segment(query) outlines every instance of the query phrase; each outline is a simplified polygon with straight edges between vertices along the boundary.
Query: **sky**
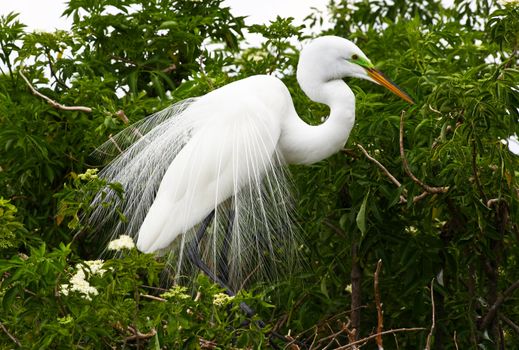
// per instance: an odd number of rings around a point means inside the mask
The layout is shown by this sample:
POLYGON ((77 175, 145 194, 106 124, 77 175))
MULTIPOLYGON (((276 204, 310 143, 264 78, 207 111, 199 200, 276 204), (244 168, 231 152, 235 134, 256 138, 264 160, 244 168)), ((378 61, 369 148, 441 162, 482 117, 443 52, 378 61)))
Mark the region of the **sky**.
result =
MULTIPOLYGON (((278 15, 282 17, 294 17, 297 24, 301 23, 304 18, 311 13, 311 8, 314 7, 324 11, 329 0, 225 0, 224 4, 230 7, 233 14, 237 16, 249 16, 246 20, 246 24, 258 24, 267 23, 271 20, 275 19, 278 15)), ((66 6, 66 0, 0 0, 0 15, 4 15, 12 11, 20 13, 19 17, 21 22, 27 25, 29 30, 33 30, 52 31, 56 29, 68 29, 70 26, 70 20, 66 18, 60 17, 66 6)))

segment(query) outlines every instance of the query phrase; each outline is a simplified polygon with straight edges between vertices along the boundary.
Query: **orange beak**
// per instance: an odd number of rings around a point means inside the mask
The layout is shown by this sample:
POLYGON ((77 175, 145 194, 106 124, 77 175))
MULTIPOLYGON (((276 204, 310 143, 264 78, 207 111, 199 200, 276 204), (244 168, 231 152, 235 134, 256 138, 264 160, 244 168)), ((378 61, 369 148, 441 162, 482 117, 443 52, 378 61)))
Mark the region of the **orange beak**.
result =
POLYGON ((411 104, 415 103, 411 97, 399 87, 394 83, 386 77, 385 77, 383 73, 378 70, 374 68, 366 68, 368 75, 376 82, 385 87, 392 92, 404 100, 411 104))

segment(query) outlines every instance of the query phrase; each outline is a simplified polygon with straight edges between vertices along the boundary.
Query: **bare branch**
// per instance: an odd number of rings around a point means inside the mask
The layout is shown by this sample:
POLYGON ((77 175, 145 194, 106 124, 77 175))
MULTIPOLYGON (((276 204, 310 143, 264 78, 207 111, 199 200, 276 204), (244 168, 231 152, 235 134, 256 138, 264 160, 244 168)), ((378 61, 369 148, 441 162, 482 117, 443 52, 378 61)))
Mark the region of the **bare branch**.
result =
POLYGON ((510 286, 501 294, 499 294, 495 302, 489 309, 487 313, 482 320, 479 328, 482 330, 486 329, 493 321, 497 314, 499 308, 510 294, 512 294, 519 286, 519 279, 510 286))
MULTIPOLYGON (((400 182, 388 171, 386 167, 373 157, 369 155, 365 148, 360 144, 357 144, 358 147, 368 159, 375 163, 383 172, 390 180, 393 184, 394 184, 399 188, 402 186, 400 182)), ((401 195, 400 198, 400 202, 403 203, 407 203, 407 198, 406 200, 405 196, 401 195)), ((408 191, 404 190, 404 194, 408 193, 406 192, 408 191)))
POLYGON ((377 313, 377 318, 378 322, 377 327, 377 335, 376 339, 377 345, 379 350, 383 350, 383 343, 381 334, 383 329, 383 316, 381 300, 380 292, 379 287, 379 275, 382 263, 382 259, 378 259, 376 270, 374 274, 374 288, 375 298, 377 313))
POLYGON ((434 333, 435 325, 435 311, 434 292, 434 277, 431 283, 430 293, 432 305, 432 323, 430 331, 427 337, 426 345, 425 350, 430 350, 431 348, 430 346, 433 333, 434 333))
POLYGON ((162 298, 151 295, 145 294, 141 294, 140 296, 147 299, 163 302, 165 302, 168 300, 163 298, 162 298))
POLYGON ((459 349, 457 342, 457 334, 455 330, 454 332, 453 339, 456 350, 460 350, 459 349))
POLYGON ((519 326, 512 321, 504 315, 500 314, 499 317, 502 320, 511 328, 518 334, 519 334, 519 326))
MULTIPOLYGON (((368 341, 379 336, 379 333, 377 333, 364 338, 346 345, 337 348, 334 350, 343 350, 347 349, 352 348, 360 344, 366 343, 368 341)), ((408 332, 421 331, 426 330, 426 328, 420 327, 416 327, 414 328, 403 328, 393 329, 381 332, 380 335, 384 335, 397 333, 402 332, 408 332)))
POLYGON ((486 203, 486 206, 489 208, 494 205, 501 201, 507 202, 504 200, 506 199, 500 198, 491 198, 493 199, 489 199, 486 203))
POLYGON ((404 147, 404 119, 405 111, 402 111, 400 119, 400 136, 399 134, 400 153, 404 169, 407 175, 417 184, 430 194, 445 193, 449 190, 449 186, 443 187, 433 187, 426 184, 415 176, 411 171, 407 160, 405 156, 404 147))
POLYGON ((57 101, 53 100, 39 92, 34 87, 20 69, 19 73, 30 89, 33 94, 34 95, 39 97, 43 99, 53 107, 57 109, 69 111, 79 111, 87 113, 92 113, 92 108, 83 106, 66 106, 57 102, 57 101))
POLYGON ((18 347, 22 347, 22 346, 18 339, 11 334, 4 325, 0 322, 0 327, 4 332, 18 347))
POLYGON ((151 331, 147 333, 142 333, 140 332, 135 328, 131 326, 128 326, 128 330, 135 334, 126 338, 125 337, 125 341, 131 341, 144 339, 148 339, 156 335, 157 333, 155 329, 151 329, 151 331))
POLYGON ((425 191, 421 193, 421 194, 414 197, 413 198, 413 203, 416 203, 427 196, 428 194, 429 196, 429 192, 425 191))
MULTIPOLYGON (((120 110, 115 113, 116 115, 125 125, 129 123, 129 119, 128 118, 123 110, 120 110)), ((141 137, 143 136, 141 135, 140 135, 141 137)))

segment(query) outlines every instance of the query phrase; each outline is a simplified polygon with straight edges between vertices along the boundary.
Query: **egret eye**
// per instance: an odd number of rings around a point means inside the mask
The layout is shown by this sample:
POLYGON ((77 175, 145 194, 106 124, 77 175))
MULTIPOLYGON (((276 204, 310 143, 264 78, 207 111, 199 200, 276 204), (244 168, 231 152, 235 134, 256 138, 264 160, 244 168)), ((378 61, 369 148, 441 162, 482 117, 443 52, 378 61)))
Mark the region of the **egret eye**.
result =
POLYGON ((351 60, 356 60, 360 57, 356 54, 353 54, 351 58, 353 59, 351 60))

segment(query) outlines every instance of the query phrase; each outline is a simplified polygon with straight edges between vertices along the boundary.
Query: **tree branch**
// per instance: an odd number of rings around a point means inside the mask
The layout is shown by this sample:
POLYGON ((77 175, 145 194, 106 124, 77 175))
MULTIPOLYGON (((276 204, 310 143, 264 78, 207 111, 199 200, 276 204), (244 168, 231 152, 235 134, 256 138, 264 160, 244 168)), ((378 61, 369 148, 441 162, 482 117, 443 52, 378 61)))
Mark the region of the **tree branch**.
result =
POLYGON ((0 327, 4 332, 18 347, 22 347, 22 346, 18 339, 13 336, 1 322, 0 323, 0 327))
MULTIPOLYGON (((366 157, 378 166, 389 179, 389 180, 399 188, 402 186, 400 182, 388 171, 386 167, 373 157, 369 155, 365 148, 360 144, 357 144, 357 146, 363 153, 366 157)), ((406 203, 407 201, 406 197, 402 195, 400 197, 401 203, 406 203)), ((404 194, 406 194, 407 190, 404 190, 404 194)))
POLYGON ((431 343, 432 335, 433 335, 435 327, 435 310, 434 291, 434 277, 431 283, 431 288, 430 293, 432 305, 432 322, 430 331, 427 337, 426 345, 425 349, 429 350, 432 348, 430 347, 431 343))
MULTIPOLYGON (((365 343, 370 340, 379 336, 379 333, 368 336, 368 337, 359 340, 337 348, 334 350, 343 350, 347 349, 352 348, 357 345, 365 343)), ((416 327, 414 328, 403 328, 393 329, 381 332, 380 335, 384 335, 397 333, 400 332, 405 332, 422 331, 426 329, 427 328, 420 327, 416 327)))
POLYGON ((156 335, 157 333, 155 329, 151 329, 151 331, 147 333, 142 333, 140 332, 135 328, 131 326, 128 326, 128 330, 135 334, 126 338, 125 337, 125 341, 131 341, 143 339, 147 339, 152 337, 156 335))
POLYGON ((489 309, 487 313, 483 318, 479 327, 482 330, 486 329, 493 321, 497 314, 499 308, 510 294, 512 294, 519 286, 519 280, 517 280, 502 293, 498 295, 497 299, 494 303, 489 309))
POLYGON ((519 326, 512 321, 504 315, 500 314, 499 317, 502 320, 511 328, 518 334, 519 334, 519 326))
MULTIPOLYGON (((443 187, 433 187, 426 184, 415 176, 410 169, 409 164, 405 156, 404 147, 404 119, 405 111, 402 111, 400 118, 400 126, 399 139, 400 153, 404 169, 407 175, 417 184, 421 187, 428 193, 430 194, 445 193, 449 190, 449 186, 443 187)), ((423 198, 423 194, 418 197, 423 198)))
POLYGON ((30 89, 33 95, 37 96, 43 99, 53 107, 57 109, 68 111, 79 111, 87 113, 92 113, 92 108, 83 106, 66 106, 55 101, 39 92, 34 87, 20 69, 19 73, 30 89))
POLYGON ((374 274, 374 286, 375 300, 377 312, 377 318, 378 322, 377 327, 377 335, 376 339, 377 345, 379 350, 383 350, 382 332, 383 330, 383 316, 381 300, 380 292, 379 287, 379 275, 382 263, 382 259, 378 259, 376 270, 374 274))
POLYGON ((145 294, 141 294, 140 296, 147 299, 163 302, 164 302, 168 301, 166 299, 151 295, 145 294))

